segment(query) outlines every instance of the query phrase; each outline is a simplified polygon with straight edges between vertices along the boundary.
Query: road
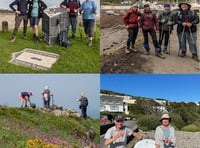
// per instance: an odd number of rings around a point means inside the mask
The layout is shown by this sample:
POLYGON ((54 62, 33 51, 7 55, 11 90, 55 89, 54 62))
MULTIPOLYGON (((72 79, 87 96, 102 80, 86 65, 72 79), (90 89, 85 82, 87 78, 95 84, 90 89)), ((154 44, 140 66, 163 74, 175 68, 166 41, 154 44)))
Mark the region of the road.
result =
MULTIPOLYGON (((128 121, 125 121, 124 124, 125 125, 132 129, 136 129, 137 126, 136 121, 130 121, 132 120, 128 121)), ((100 148, 106 148, 106 146, 104 146, 104 135, 106 134, 104 134, 100 136, 100 148)))

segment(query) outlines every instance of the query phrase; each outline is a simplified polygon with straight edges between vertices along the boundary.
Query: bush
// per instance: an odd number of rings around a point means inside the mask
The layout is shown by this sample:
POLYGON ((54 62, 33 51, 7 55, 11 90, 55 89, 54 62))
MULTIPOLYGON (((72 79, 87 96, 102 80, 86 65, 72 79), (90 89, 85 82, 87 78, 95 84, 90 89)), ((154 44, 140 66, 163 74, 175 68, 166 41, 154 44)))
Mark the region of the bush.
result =
POLYGON ((181 129, 182 131, 195 132, 200 131, 200 127, 197 126, 193 124, 189 124, 191 125, 188 125, 184 127, 181 129))
POLYGON ((171 115, 172 121, 171 125, 174 125, 178 130, 179 128, 179 130, 185 126, 185 124, 180 115, 176 114, 173 114, 171 115))
POLYGON ((160 120, 159 122, 160 117, 159 119, 160 116, 152 115, 145 115, 139 118, 137 123, 138 123, 139 128, 145 131, 151 130, 155 130, 155 129, 159 124, 160 126, 160 120))

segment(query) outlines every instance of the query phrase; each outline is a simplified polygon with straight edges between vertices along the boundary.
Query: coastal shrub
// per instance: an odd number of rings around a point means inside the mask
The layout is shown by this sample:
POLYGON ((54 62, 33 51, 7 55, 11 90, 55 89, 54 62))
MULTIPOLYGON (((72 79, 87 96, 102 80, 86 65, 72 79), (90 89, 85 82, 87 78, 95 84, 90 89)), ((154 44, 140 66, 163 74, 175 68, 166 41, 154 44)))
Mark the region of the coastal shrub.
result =
POLYGON ((193 124, 191 124, 186 126, 185 126, 181 129, 182 131, 195 132, 200 131, 200 127, 197 126, 193 124))
POLYGON ((173 115, 170 115, 172 120, 171 125, 175 126, 176 128, 180 130, 182 128, 185 126, 185 123, 182 119, 180 115, 176 114, 171 114, 173 115))
POLYGON ((139 118, 137 123, 138 123, 139 128, 145 131, 151 130, 155 130, 155 129, 159 124, 160 126, 160 123, 159 118, 160 120, 159 116, 153 115, 145 115, 139 118))

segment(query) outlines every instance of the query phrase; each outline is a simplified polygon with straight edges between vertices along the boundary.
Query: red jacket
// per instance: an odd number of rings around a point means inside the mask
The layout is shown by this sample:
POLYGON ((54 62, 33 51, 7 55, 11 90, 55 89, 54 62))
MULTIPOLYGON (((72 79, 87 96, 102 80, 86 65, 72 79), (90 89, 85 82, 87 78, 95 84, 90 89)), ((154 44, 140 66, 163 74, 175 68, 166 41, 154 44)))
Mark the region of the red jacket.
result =
POLYGON ((139 18, 141 15, 141 13, 137 11, 135 12, 133 12, 129 10, 130 11, 127 11, 123 18, 124 25, 130 27, 128 28, 138 27, 139 18))
POLYGON ((143 12, 145 13, 141 15, 140 24, 141 28, 144 30, 154 30, 156 26, 157 31, 158 29, 158 25, 159 27, 158 20, 156 14, 155 14, 150 11, 151 12, 146 13, 148 12, 143 12))

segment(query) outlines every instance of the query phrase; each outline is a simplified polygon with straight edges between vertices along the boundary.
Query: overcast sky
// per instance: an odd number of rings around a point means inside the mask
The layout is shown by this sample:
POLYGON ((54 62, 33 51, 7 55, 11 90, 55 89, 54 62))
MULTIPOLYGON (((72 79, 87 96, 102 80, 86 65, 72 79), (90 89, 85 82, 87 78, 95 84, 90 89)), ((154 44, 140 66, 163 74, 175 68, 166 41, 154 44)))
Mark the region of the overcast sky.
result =
POLYGON ((54 103, 62 106, 66 108, 74 109, 80 113, 79 106, 79 102, 76 102, 76 99, 80 98, 80 92, 84 92, 88 98, 89 102, 88 111, 88 115, 94 118, 99 118, 99 95, 100 85, 99 74, 0 74, 0 104, 3 105, 5 104, 11 107, 19 107, 20 103, 20 99, 18 97, 18 93, 25 91, 31 91, 33 94, 31 101, 41 107, 43 104, 41 92, 45 86, 49 86, 51 91, 54 95, 54 103))
POLYGON ((153 98, 158 98, 169 99, 167 100, 182 102, 180 101, 189 102, 200 102, 200 75, 194 74, 111 74, 103 74, 105 75, 101 75, 101 89, 110 90, 127 94, 135 96, 139 96, 153 98))

